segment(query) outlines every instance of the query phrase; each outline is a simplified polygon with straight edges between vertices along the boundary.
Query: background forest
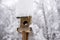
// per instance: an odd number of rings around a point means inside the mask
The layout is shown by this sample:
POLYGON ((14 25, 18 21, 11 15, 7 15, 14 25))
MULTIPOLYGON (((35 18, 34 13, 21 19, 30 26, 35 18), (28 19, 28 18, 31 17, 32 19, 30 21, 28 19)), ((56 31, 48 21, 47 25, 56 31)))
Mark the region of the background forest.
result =
POLYGON ((22 36, 20 32, 19 34, 16 30, 18 26, 19 28, 19 20, 15 17, 20 16, 32 16, 32 22, 31 26, 33 31, 32 34, 29 35, 29 40, 60 40, 60 0, 0 0, 0 40, 22 40, 22 36))

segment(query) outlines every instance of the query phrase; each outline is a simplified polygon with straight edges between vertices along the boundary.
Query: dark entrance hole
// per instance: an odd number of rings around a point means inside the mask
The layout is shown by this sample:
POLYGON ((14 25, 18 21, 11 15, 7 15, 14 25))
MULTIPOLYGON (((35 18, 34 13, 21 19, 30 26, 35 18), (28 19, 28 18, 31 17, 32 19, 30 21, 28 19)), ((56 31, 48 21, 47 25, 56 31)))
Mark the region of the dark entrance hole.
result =
POLYGON ((24 25, 28 25, 28 22, 26 21, 23 22, 24 25))

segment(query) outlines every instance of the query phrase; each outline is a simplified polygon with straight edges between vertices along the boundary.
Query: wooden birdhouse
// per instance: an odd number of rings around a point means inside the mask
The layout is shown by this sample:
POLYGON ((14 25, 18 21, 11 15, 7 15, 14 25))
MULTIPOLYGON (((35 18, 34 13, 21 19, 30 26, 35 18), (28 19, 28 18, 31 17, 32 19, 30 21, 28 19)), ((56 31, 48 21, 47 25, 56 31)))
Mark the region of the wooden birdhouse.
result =
POLYGON ((30 30, 29 26, 31 23, 31 16, 26 16, 22 17, 16 17, 20 19, 20 27, 16 30, 19 32, 25 31, 26 32, 30 32, 30 30))

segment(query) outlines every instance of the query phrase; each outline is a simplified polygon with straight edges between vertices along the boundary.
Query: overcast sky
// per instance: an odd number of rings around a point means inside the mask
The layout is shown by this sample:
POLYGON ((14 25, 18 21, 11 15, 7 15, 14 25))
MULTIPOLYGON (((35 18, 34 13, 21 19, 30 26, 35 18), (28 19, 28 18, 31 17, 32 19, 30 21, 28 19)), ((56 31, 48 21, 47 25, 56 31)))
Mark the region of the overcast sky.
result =
POLYGON ((33 8, 33 0, 2 0, 3 2, 2 2, 5 5, 9 7, 11 7, 14 6, 16 4, 15 8, 16 7, 16 15, 22 16, 22 15, 24 16, 24 15, 29 15, 29 14, 32 14, 32 8, 33 8), (23 14, 25 14, 23 15, 23 14))
POLYGON ((19 0, 16 6, 17 11, 16 9, 17 12, 15 13, 18 15, 22 15, 25 14, 23 15, 30 14, 31 14, 33 5, 33 0, 19 0))

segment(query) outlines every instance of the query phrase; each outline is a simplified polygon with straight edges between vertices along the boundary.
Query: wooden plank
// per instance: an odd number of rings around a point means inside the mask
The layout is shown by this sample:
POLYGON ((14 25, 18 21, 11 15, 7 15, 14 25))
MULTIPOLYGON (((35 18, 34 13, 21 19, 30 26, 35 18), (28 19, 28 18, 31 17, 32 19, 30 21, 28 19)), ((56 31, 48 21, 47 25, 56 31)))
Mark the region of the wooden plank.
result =
POLYGON ((24 30, 22 33, 22 40, 26 40, 26 34, 24 30))
POLYGON ((22 33, 22 40, 28 40, 28 36, 30 34, 24 31, 22 33))
POLYGON ((28 37, 29 33, 26 33, 26 40, 28 40, 28 37))

